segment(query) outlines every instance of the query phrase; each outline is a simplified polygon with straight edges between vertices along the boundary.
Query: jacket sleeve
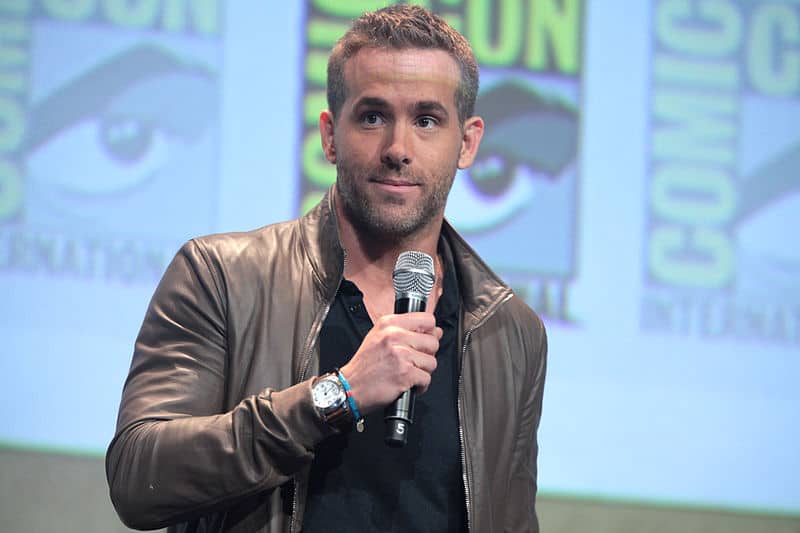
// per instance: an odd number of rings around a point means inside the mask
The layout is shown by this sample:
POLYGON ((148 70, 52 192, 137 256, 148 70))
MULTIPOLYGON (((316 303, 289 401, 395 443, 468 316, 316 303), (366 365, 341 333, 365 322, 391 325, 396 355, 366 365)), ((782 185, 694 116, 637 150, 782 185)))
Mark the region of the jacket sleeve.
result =
POLYGON ((196 242, 190 241, 176 255, 155 291, 136 342, 131 368, 123 391, 115 435, 106 454, 106 470, 112 501, 122 521, 132 528, 153 529, 218 510, 241 498, 282 485, 312 459, 313 446, 331 432, 314 410, 308 380, 281 391, 266 389, 242 401, 230 411, 222 412, 226 387, 227 344, 226 305, 221 288, 223 281, 209 265, 196 242))
POLYGON ((539 525, 535 507, 537 492, 538 429, 541 415, 548 349, 546 331, 540 318, 531 312, 533 320, 526 329, 529 333, 525 344, 527 367, 527 372, 520 402, 521 407, 516 439, 508 494, 514 495, 515 503, 507 507, 506 531, 539 533, 539 525))

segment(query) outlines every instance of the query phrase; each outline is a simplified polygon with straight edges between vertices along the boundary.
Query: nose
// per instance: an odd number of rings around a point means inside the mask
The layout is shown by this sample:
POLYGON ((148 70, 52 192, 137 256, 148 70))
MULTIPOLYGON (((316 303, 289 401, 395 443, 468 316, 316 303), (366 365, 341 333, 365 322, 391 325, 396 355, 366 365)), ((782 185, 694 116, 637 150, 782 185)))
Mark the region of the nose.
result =
POLYGON ((391 127, 386 129, 386 136, 385 145, 381 154, 381 162, 392 170, 398 170, 411 164, 412 161, 409 134, 410 136, 410 129, 398 121, 391 127))

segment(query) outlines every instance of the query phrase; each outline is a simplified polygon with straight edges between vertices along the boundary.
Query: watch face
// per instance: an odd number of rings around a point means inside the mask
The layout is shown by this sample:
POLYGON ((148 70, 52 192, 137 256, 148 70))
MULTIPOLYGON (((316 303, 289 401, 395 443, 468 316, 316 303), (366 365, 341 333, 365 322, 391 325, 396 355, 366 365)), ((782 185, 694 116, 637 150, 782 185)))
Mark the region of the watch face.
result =
POLYGON ((336 405, 341 401, 342 392, 342 388, 339 382, 333 379, 321 379, 312 387, 312 393, 314 404, 321 409, 326 409, 336 405))

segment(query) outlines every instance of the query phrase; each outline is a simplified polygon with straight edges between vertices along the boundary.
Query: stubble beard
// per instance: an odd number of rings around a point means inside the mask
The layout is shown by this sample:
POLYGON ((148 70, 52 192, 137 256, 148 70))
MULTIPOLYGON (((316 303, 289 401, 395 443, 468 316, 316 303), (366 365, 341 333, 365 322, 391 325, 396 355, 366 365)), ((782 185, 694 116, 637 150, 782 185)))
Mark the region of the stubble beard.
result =
POLYGON ((342 204, 344 214, 357 232, 363 236, 390 244, 398 244, 409 239, 433 221, 444 209, 449 192, 452 185, 456 170, 454 166, 448 180, 435 177, 419 179, 407 172, 395 173, 399 176, 406 178, 410 177, 414 182, 423 183, 425 187, 432 187, 431 191, 423 196, 419 203, 402 207, 405 202, 390 196, 380 197, 371 197, 368 191, 370 177, 385 175, 390 172, 383 166, 377 169, 359 169, 340 157, 337 163, 337 191, 342 204), (393 205, 399 209, 386 210, 393 205))

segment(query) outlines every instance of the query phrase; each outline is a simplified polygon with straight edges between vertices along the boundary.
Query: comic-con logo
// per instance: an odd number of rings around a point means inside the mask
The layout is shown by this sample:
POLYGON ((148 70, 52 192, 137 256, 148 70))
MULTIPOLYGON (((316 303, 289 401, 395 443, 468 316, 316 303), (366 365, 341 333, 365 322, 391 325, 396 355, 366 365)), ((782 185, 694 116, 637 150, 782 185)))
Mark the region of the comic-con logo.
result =
POLYGON ((217 185, 219 81, 218 72, 221 56, 217 2, 139 2, 46 2, 13 12, 4 22, 20 38, 16 45, 27 63, 19 72, 27 72, 17 103, 20 132, 13 156, 14 184, 7 178, 2 191, 4 231, 0 253, 0 266, 14 270, 111 277, 115 268, 125 265, 123 279, 158 277, 170 250, 189 235, 211 231, 217 185))
POLYGON ((655 1, 655 12, 649 193, 642 326, 646 330, 704 337, 764 340, 795 343, 800 341, 800 247, 793 245, 793 228, 800 227, 800 101, 800 67, 796 45, 800 20, 800 7, 794 2, 720 1, 714 10, 689 10, 678 1, 655 1))

